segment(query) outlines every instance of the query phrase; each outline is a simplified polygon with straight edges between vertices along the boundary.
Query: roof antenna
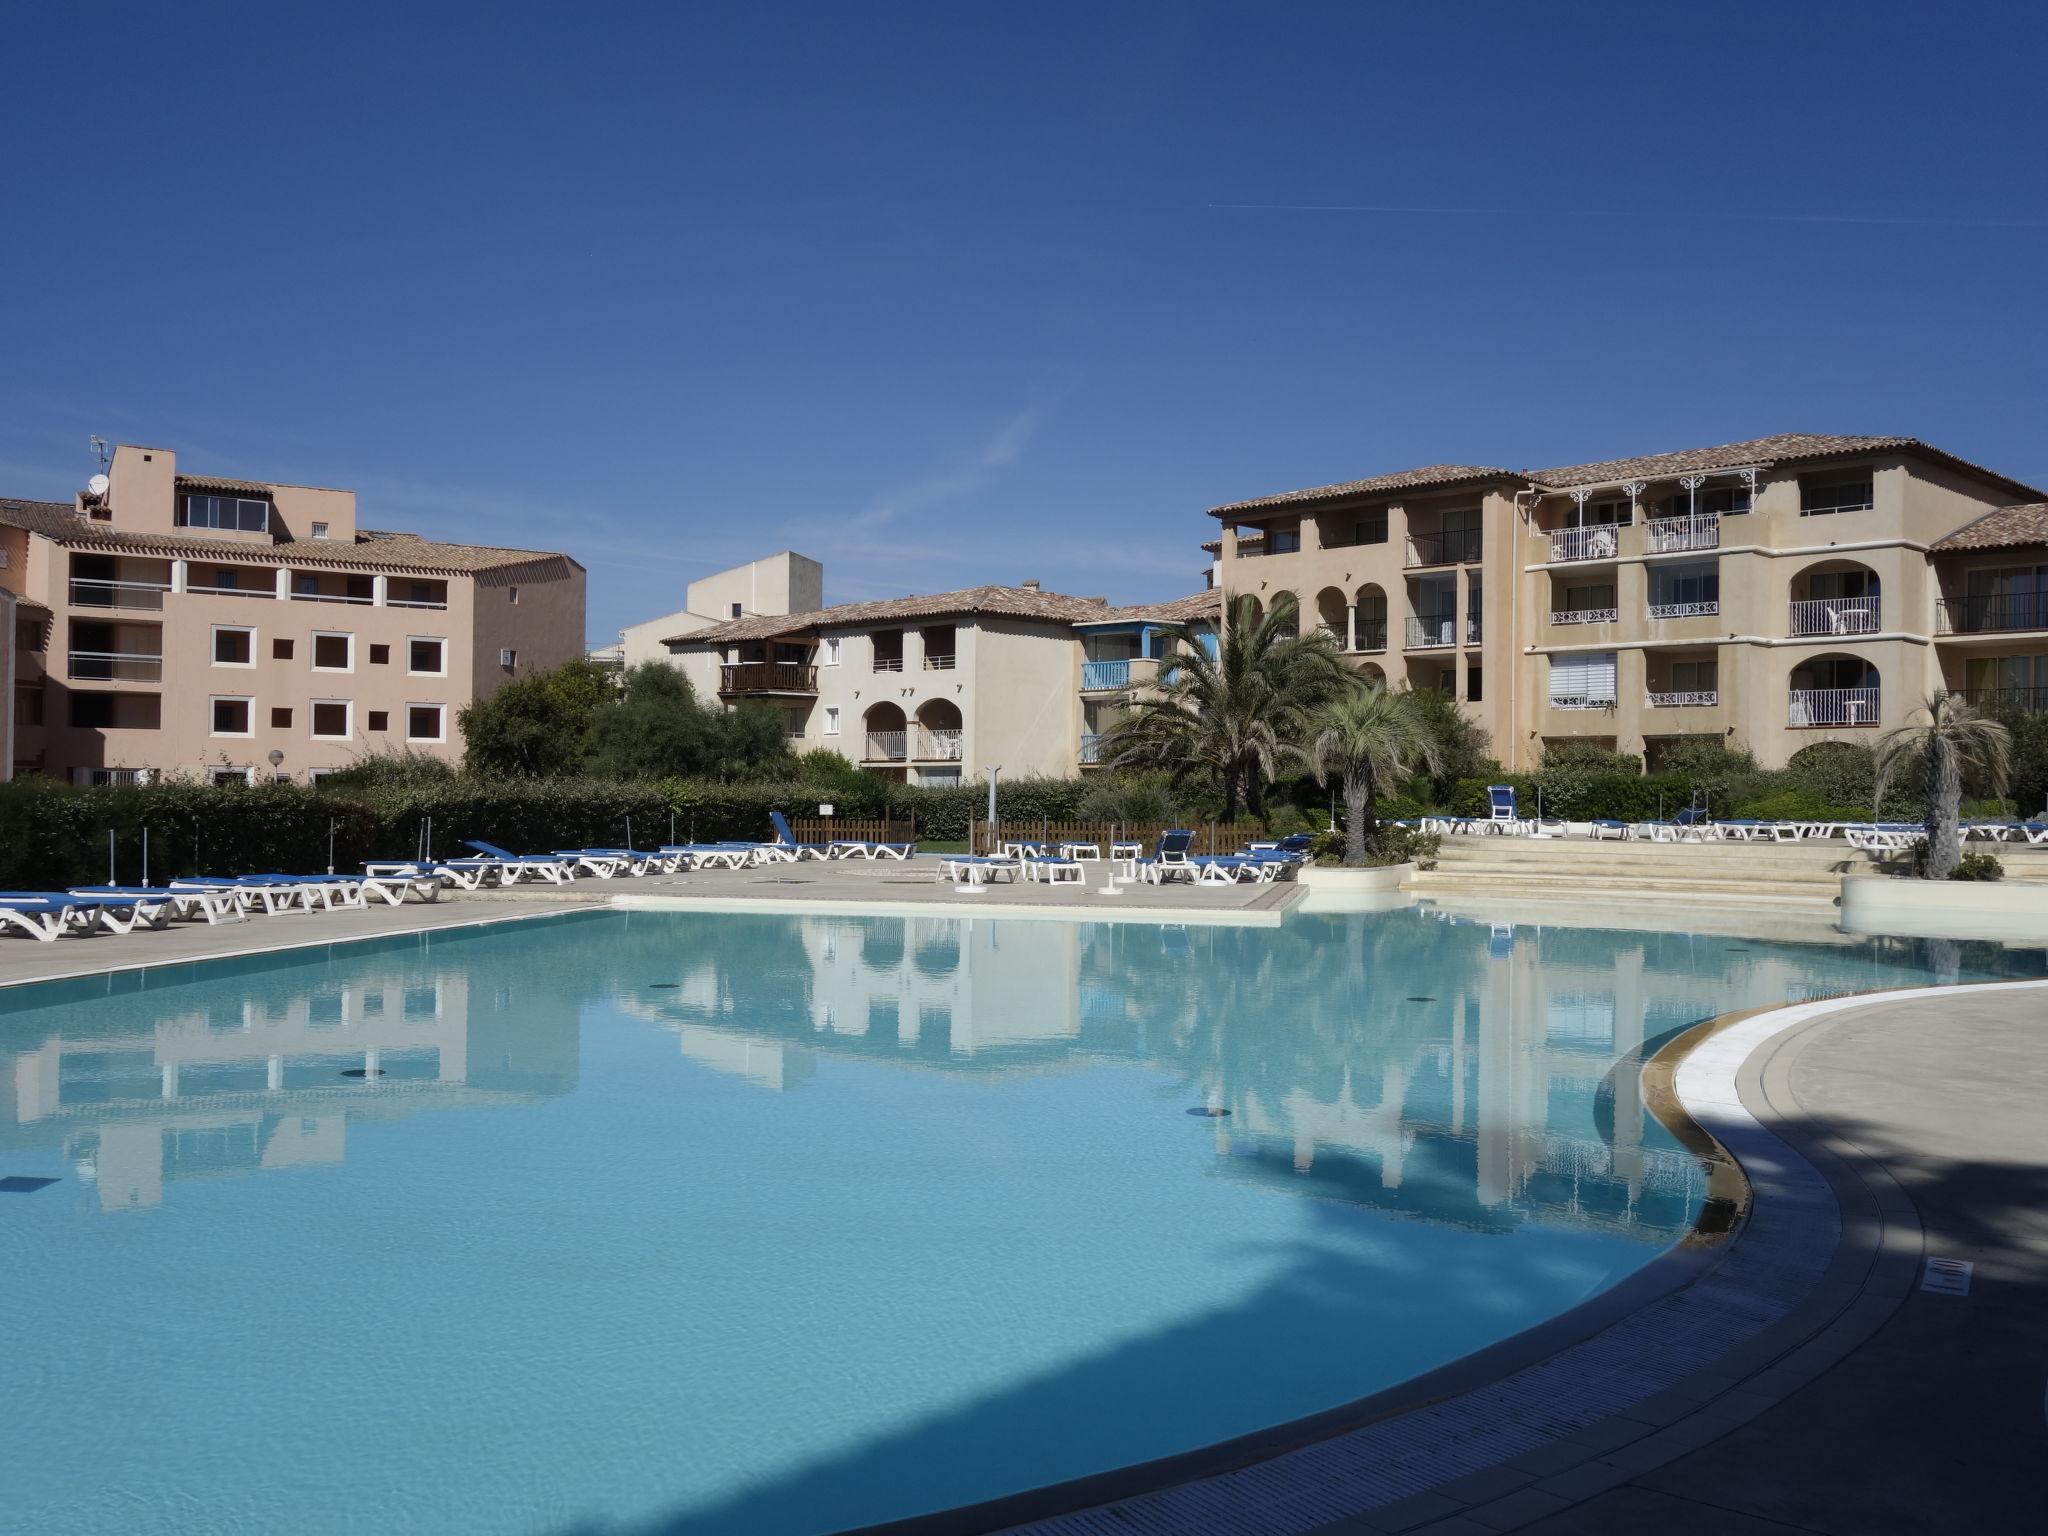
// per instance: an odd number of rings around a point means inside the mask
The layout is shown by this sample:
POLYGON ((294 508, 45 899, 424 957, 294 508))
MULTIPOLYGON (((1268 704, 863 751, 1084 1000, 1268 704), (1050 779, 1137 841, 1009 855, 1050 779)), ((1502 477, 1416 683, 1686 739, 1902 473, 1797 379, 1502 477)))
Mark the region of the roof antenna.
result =
POLYGON ((89 446, 96 458, 100 469, 103 473, 108 468, 110 457, 107 441, 101 436, 95 434, 89 437, 89 446))
POLYGON ((94 433, 89 439, 89 446, 98 463, 98 471, 89 479, 87 488, 90 498, 96 502, 103 502, 110 488, 110 483, 107 473, 109 462, 109 452, 106 440, 94 433))

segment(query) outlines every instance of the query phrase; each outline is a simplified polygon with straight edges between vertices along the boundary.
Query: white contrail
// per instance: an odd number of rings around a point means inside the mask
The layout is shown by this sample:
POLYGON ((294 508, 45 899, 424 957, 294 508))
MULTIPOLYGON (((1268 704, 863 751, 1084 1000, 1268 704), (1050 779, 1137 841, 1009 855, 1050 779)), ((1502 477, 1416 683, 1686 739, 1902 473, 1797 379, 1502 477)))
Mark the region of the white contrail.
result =
MULTIPOLYGON (((1695 219, 1709 211, 1704 209, 1665 213, 1609 209, 1553 209, 1388 205, 1261 203, 1210 203, 1206 208, 1216 211, 1327 212, 1445 216, 1485 216, 1527 218, 1599 218, 1625 220, 1695 219)), ((1710 210, 1714 219, 1751 222, 1966 228, 2048 228, 2048 218, 2011 219, 1778 214, 1732 211, 1717 208, 1710 210)))

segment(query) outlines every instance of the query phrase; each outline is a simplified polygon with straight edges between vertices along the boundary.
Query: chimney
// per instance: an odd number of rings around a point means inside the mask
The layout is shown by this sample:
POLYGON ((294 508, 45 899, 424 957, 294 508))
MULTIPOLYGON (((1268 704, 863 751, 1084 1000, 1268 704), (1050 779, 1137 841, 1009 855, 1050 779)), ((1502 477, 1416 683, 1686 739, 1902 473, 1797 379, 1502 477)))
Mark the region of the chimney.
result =
POLYGON ((1035 592, 1041 590, 1041 581, 1037 578, 1027 578, 1021 584, 1023 590, 1035 592))

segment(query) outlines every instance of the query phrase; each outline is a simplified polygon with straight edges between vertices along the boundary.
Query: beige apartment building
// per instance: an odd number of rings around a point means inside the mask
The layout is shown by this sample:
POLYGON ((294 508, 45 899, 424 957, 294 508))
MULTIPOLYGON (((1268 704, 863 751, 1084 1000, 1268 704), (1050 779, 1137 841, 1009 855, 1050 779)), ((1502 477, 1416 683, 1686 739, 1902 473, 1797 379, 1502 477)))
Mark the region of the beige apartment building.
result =
MULTIPOLYGON (((824 567, 820 562, 792 551, 783 551, 688 583, 682 610, 622 628, 616 650, 619 664, 627 668, 652 660, 670 660, 669 640, 677 636, 746 617, 813 612, 823 608, 824 567)), ((711 696, 701 685, 716 679, 699 675, 700 694, 711 696)))
POLYGON ((108 470, 71 504, 0 499, 0 583, 13 595, 10 767, 91 785, 175 772, 213 779, 311 779, 369 754, 405 748, 451 759, 459 757, 458 711, 521 673, 555 666, 583 653, 584 569, 564 554, 430 541, 415 534, 359 528, 354 492, 180 473, 171 450, 120 446, 108 470))
POLYGON ((1657 761, 1674 744, 1703 740, 1745 746, 1772 767, 1815 740, 1863 740, 1906 721, 1932 690, 1960 692, 1978 702, 2048 708, 2048 508, 2040 491, 1909 438, 1783 435, 1723 446, 1531 471, 1443 464, 1219 506, 1213 584, 1229 599, 1250 595, 1264 612, 1282 592, 1295 595, 1305 624, 1322 625, 1366 675, 1455 695, 1509 768, 1534 767, 1548 743, 1586 740, 1657 761))
POLYGON ((1218 599, 1207 593, 1156 607, 1115 608, 1099 597, 1069 597, 1028 582, 772 615, 747 616, 666 636, 666 648, 704 696, 734 704, 752 699, 782 710, 792 751, 830 748, 862 767, 899 781, 940 786, 985 776, 997 765, 1008 775, 1072 776, 1096 763, 1098 734, 1155 676, 1173 624, 1213 625, 1218 599))

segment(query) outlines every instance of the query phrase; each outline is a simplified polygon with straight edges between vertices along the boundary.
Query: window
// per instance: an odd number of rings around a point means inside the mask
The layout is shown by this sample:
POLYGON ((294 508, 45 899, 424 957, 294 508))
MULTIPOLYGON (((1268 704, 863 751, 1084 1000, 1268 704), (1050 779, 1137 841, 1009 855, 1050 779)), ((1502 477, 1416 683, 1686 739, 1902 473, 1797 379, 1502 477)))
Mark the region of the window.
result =
POLYGON ((273 640, 273 659, 289 661, 294 657, 294 640, 287 638, 278 638, 273 640))
POLYGON ((300 573, 292 578, 293 591, 298 595, 304 597, 314 597, 319 595, 318 577, 310 574, 300 573))
POLYGON ((1664 500, 1659 511, 1666 516, 1683 516, 1696 512, 1701 514, 1736 515, 1749 513, 1752 509, 1752 493, 1746 485, 1701 486, 1695 491, 1689 492, 1682 489, 1664 500))
POLYGON ((430 603, 437 600, 432 585, 426 581, 414 580, 409 583, 409 601, 416 603, 430 603))
POLYGON ((446 675, 445 640, 434 637, 408 637, 408 671, 411 675, 434 676, 446 675))
POLYGON ((311 734, 314 739, 331 740, 348 740, 352 735, 352 703, 344 700, 314 700, 311 706, 311 734))
POLYGON ((253 735, 253 701, 245 697, 215 697, 210 700, 210 735, 218 736, 247 737, 253 735))
POLYGON ((499 654, 500 665, 507 671, 516 670, 518 654, 517 650, 512 648, 502 648, 499 654))
POLYGON ((508 601, 510 604, 517 605, 519 598, 519 590, 517 586, 512 586, 507 589, 508 601))
POLYGON ((1550 658, 1550 696, 1553 707, 1570 708, 1610 707, 1616 702, 1616 656, 1614 652, 1594 652, 1574 655, 1555 655, 1550 658))
POLYGON ((250 628, 217 625, 212 628, 212 664, 216 666, 251 667, 255 665, 255 631, 250 628))
POLYGON ((367 713, 368 730, 372 732, 386 732, 389 727, 389 716, 388 711, 374 710, 367 713))
POLYGON ((1466 697, 1469 702, 1482 702, 1482 667, 1475 664, 1467 667, 1467 676, 1466 697))
POLYGON ((373 644, 369 648, 369 660, 372 665, 387 665, 390 660, 390 646, 386 644, 373 644))
POLYGON ((255 532, 268 532, 269 502, 261 499, 211 495, 188 495, 183 500, 176 520, 179 526, 255 532))
POLYGON ((1616 607, 1615 587, 1610 582, 1582 585, 1566 585, 1564 596, 1564 611, 1577 613, 1592 610, 1610 610, 1616 607))
POLYGON ((445 706, 440 704, 408 704, 406 712, 406 737, 407 741, 436 743, 445 741, 445 706))
POLYGON ((1385 510, 1362 514, 1354 526, 1354 543, 1362 545, 1388 543, 1388 518, 1385 510))
POLYGON ((841 663, 841 637, 831 636, 823 639, 823 665, 836 666, 841 663))
POLYGON ((1274 555, 1297 552, 1301 549, 1301 537, 1299 528, 1285 530, 1275 529, 1268 532, 1267 539, 1267 552, 1274 555))
POLYGON ((270 712, 270 724, 273 729, 288 729, 292 726, 293 718, 293 710, 289 707, 273 707, 270 712))
POLYGON ((840 734, 840 708, 827 706, 824 712, 824 734, 829 736, 840 734))
POLYGON ((1717 664, 1714 658, 1674 659, 1670 664, 1671 691, 1679 693, 1713 693, 1717 687, 1717 664))
POLYGON ((729 605, 729 618, 736 619, 743 617, 743 605, 738 602, 734 602, 729 605))
POLYGON ((311 537, 316 540, 326 540, 329 536, 329 523, 321 521, 314 521, 311 526, 311 537))
POLYGON ((69 696, 69 718, 71 726, 87 728, 105 728, 113 726, 115 694, 73 691, 69 696))
POLYGON ((1631 505, 1627 500, 1588 501, 1584 506, 1578 526, 1601 526, 1628 525, 1631 521, 1631 505))
POLYGON ((217 568, 215 572, 215 580, 213 585, 217 588, 232 591, 239 589, 239 573, 233 568, 217 568))
POLYGON ((348 672, 353 670, 353 636, 345 633, 316 633, 313 637, 312 667, 316 671, 348 672))
POLYGON ((233 766, 216 766, 208 769, 207 782, 212 785, 248 784, 250 780, 250 771, 247 767, 233 766))
POLYGON ((1802 475, 1799 480, 1802 516, 1825 515, 1871 509, 1873 505, 1873 476, 1867 472, 1845 474, 1838 472, 1830 476, 1802 475))
POLYGON ((1718 568, 1715 563, 1655 566, 1651 568, 1651 604, 1653 608, 1685 607, 1695 613, 1702 614, 1718 610, 1718 568))

